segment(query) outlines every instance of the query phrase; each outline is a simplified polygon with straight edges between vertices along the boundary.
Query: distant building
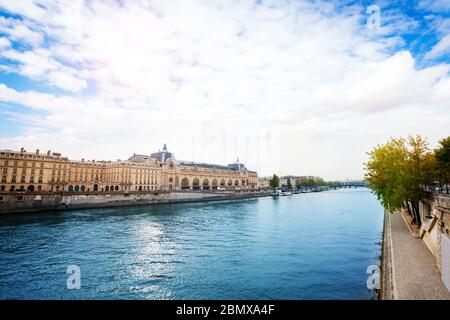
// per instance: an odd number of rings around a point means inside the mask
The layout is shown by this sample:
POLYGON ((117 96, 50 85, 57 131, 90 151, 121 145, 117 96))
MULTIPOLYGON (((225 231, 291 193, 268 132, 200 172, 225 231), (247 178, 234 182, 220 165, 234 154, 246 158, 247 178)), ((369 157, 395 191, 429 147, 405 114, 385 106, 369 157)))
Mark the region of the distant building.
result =
POLYGON ((0 191, 71 191, 78 192, 103 191, 107 192, 116 191, 186 190, 244 189, 256 189, 258 185, 258 176, 256 172, 249 170, 238 160, 234 163, 227 165, 222 165, 176 160, 174 154, 168 151, 165 144, 162 150, 148 155, 135 154, 125 161, 120 160, 114 161, 87 161, 83 159, 80 161, 70 160, 59 153, 49 151, 43 154, 38 150, 34 152, 27 152, 23 147, 20 151, 0 150, 0 168, 1 176, 0 191))
POLYGON ((265 188, 270 188, 270 178, 264 177, 259 177, 258 180, 258 188, 267 189, 265 188))

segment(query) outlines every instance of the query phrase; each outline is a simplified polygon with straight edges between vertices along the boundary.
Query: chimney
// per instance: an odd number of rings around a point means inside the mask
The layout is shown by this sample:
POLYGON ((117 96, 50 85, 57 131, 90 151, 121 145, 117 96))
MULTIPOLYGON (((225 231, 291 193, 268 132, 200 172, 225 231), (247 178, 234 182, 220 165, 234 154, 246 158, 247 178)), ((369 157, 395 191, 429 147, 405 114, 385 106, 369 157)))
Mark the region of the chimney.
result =
POLYGON ((39 155, 39 151, 41 150, 37 149, 36 150, 36 155, 39 155))
POLYGON ((47 152, 47 156, 50 156, 51 154, 51 150, 48 150, 47 152))
POLYGON ((21 147, 20 152, 22 153, 26 152, 25 151, 24 147, 21 147))

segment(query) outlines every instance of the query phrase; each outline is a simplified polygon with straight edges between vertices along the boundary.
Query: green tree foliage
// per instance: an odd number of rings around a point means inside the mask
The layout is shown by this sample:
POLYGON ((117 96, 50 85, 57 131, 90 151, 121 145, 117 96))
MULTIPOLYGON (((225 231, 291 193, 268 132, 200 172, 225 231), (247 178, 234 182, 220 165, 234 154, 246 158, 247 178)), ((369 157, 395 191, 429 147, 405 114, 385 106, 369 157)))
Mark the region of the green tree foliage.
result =
POLYGON ((314 178, 309 178, 301 177, 303 178, 299 178, 296 183, 297 188, 306 187, 329 186, 329 183, 325 181, 321 178, 320 177, 314 178))
POLYGON ((327 186, 331 188, 340 188, 342 186, 341 182, 337 181, 329 181, 328 183, 327 181, 327 186))
POLYGON ((287 178, 287 187, 288 189, 292 189, 292 184, 290 178, 287 178))
POLYGON ((450 174, 450 136, 440 141, 440 147, 435 149, 436 167, 436 171, 437 179, 439 179, 441 185, 445 183, 447 193, 449 192, 450 174))
POLYGON ((300 187, 311 187, 315 186, 315 182, 314 179, 305 178, 301 177, 303 178, 299 178, 298 185, 300 187))
POLYGON ((275 173, 270 181, 270 186, 273 188, 278 188, 279 186, 280 181, 278 176, 275 173))
POLYGON ((434 175, 435 159, 433 153, 430 152, 426 140, 419 136, 413 137, 411 136, 406 140, 402 138, 394 139, 390 139, 386 144, 375 147, 372 151, 368 153, 370 158, 365 168, 366 171, 365 178, 369 186, 379 198, 386 209, 393 211, 404 206, 413 217, 413 222, 420 224, 419 207, 419 203, 425 196, 424 186, 431 184, 434 175))

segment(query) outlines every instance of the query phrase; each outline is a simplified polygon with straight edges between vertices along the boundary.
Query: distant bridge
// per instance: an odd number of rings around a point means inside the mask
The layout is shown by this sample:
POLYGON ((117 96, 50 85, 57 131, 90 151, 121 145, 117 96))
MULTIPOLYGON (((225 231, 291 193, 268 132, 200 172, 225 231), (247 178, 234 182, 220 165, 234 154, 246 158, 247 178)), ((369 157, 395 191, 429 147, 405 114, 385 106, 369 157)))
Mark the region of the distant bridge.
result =
POLYGON ((362 180, 358 181, 343 181, 341 182, 341 186, 345 188, 356 187, 367 187, 367 185, 366 181, 362 180))

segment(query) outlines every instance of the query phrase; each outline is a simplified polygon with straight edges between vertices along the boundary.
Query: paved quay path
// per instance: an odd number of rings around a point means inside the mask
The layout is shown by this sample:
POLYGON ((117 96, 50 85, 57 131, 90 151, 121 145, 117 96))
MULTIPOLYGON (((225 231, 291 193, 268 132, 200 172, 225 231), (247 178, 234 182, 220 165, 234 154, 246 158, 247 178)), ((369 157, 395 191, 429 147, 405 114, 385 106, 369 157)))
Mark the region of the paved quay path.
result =
POLYGON ((391 267, 392 277, 392 293, 394 299, 408 300, 417 299, 450 299, 450 293, 446 288, 443 283, 434 258, 423 241, 419 238, 413 237, 400 213, 396 213, 389 215, 390 223, 390 247, 392 255, 391 267))

